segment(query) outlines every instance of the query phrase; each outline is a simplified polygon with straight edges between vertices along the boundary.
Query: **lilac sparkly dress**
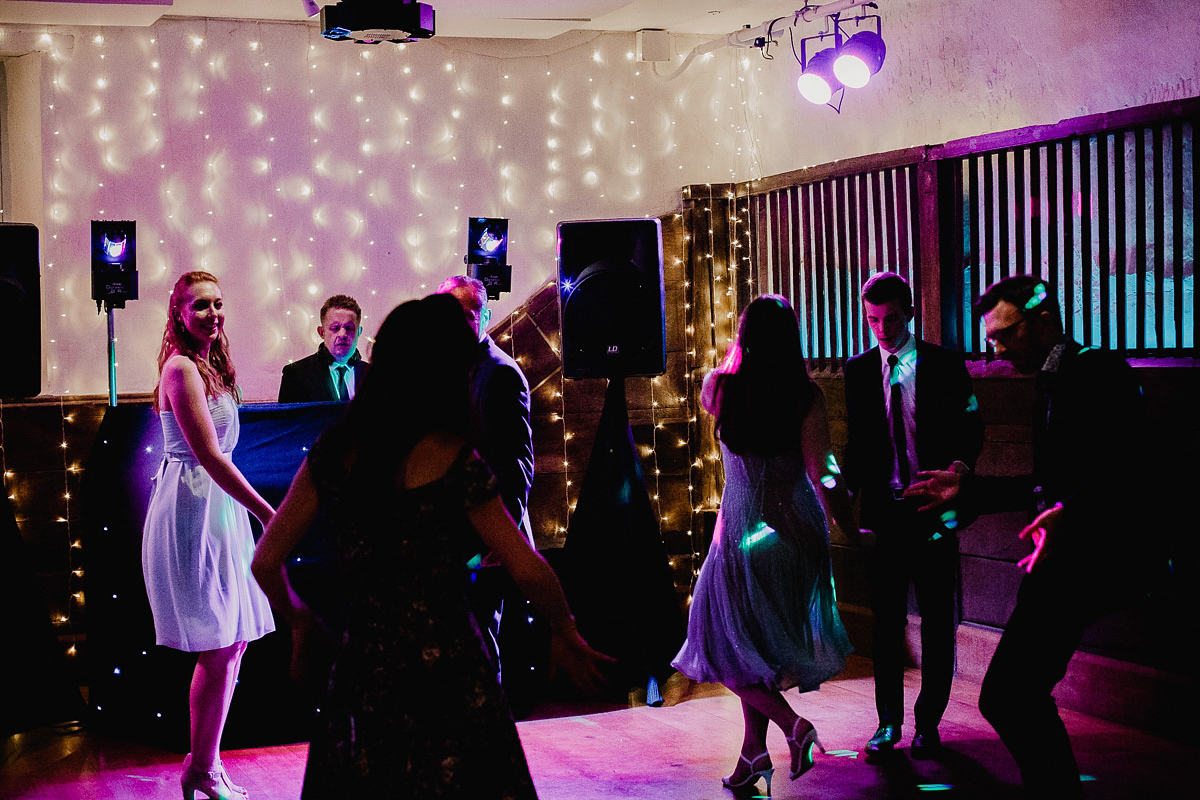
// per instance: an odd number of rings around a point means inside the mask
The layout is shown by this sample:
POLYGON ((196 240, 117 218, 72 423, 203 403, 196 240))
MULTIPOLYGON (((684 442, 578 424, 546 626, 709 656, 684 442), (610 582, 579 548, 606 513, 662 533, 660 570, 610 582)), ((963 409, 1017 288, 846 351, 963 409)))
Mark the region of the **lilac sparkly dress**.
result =
POLYGON ((699 575, 689 613, 687 639, 672 665, 691 679, 721 683, 729 686, 764 685, 769 689, 811 691, 840 671, 851 648, 835 606, 826 520, 797 448, 772 457, 733 454, 722 444, 725 484, 713 541, 699 575))

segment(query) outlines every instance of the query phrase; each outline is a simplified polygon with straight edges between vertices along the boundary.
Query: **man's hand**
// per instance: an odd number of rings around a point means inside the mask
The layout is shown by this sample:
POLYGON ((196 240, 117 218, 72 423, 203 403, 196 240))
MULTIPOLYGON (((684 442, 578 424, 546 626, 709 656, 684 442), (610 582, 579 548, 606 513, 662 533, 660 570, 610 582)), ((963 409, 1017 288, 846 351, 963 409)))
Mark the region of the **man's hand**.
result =
POLYGON ((917 480, 904 490, 903 496, 907 499, 916 499, 925 503, 918 510, 925 511, 937 508, 954 500, 960 493, 964 473, 952 465, 950 469, 921 471, 917 473, 917 480))
POLYGON ((1061 502, 1039 514, 1030 524, 1020 531, 1018 535, 1020 539, 1030 538, 1034 545, 1034 551, 1017 562, 1017 567, 1024 568, 1027 573, 1031 573, 1034 567, 1046 560, 1048 549, 1048 544, 1055 536, 1055 532, 1060 527, 1062 507, 1061 502))

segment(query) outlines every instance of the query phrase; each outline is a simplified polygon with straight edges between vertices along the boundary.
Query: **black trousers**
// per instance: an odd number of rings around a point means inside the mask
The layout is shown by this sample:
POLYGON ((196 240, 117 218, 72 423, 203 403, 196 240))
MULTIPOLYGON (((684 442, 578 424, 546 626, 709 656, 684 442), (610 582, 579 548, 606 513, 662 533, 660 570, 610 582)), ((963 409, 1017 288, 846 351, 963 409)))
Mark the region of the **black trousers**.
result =
POLYGON ((474 578, 468 586, 466 596, 471 611, 515 719, 522 719, 530 713, 547 680, 548 666, 549 633, 545 622, 536 617, 532 608, 503 566, 487 566, 472 572, 474 578))
POLYGON ((992 725, 1018 764, 1027 793, 1034 798, 1083 798, 1077 763, 1051 691, 1066 673, 1069 662, 1087 627, 1121 603, 1117 596, 1130 581, 1128 574, 1122 577, 1098 565, 1075 565, 1072 570, 1055 569, 1048 563, 1025 576, 1018 593, 1017 604, 1007 624, 982 685, 979 706, 982 714, 992 725))
POLYGON ((904 714, 903 679, 907 652, 905 636, 908 606, 908 586, 913 586, 921 619, 921 690, 914 708, 917 732, 935 731, 948 704, 955 667, 955 640, 958 615, 959 579, 958 537, 952 533, 938 532, 926 515, 918 515, 912 501, 895 501, 885 523, 877 525, 875 548, 870 560, 871 601, 874 618, 873 643, 875 698, 880 725, 901 725, 904 714))

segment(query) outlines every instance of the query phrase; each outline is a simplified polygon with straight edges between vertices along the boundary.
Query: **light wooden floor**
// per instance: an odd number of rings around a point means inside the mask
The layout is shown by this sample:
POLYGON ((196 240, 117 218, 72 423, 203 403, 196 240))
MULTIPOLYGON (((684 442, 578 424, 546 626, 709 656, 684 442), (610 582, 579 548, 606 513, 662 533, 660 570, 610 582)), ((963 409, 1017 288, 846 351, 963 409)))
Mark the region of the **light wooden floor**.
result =
MULTIPOLYGON (((740 744, 741 716, 737 699, 720 689, 703 687, 669 708, 639 706, 614 711, 543 718, 517 724, 541 800, 612 800, 619 797, 652 800, 727 800, 733 796, 718 783, 733 767, 740 744)), ((1002 798, 1020 798, 1016 766, 976 709, 978 686, 958 681, 941 730, 947 750, 941 761, 912 761, 907 754, 911 725, 911 711, 901 751, 886 765, 866 764, 860 751, 876 724, 868 662, 852 664, 843 676, 806 695, 788 694, 795 708, 814 722, 829 753, 817 756, 817 767, 794 783, 787 779, 787 749, 782 734, 773 729, 768 743, 778 769, 773 787, 774 797, 816 800, 919 797, 1002 798)), ((150 800, 179 797, 179 754, 84 733, 61 736, 44 730, 14 736, 5 743, 0 798, 150 800)), ((1200 748, 1070 712, 1064 712, 1090 800, 1196 797, 1195 776, 1200 748)), ((233 779, 246 786, 254 800, 291 800, 299 795, 307 746, 300 744, 223 752, 223 758, 233 779)), ((907 675, 909 706, 915 696, 917 673, 907 675)))

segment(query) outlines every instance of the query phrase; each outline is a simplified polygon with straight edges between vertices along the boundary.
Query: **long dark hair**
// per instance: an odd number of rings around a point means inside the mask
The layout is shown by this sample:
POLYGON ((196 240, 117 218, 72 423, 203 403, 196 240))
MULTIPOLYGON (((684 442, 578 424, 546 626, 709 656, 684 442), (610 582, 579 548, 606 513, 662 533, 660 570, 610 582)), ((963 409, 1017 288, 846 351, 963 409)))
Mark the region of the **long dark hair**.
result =
MULTIPOLYGON (((181 306, 185 290, 199 283, 209 282, 219 286, 217 278, 210 273, 203 271, 193 271, 183 274, 174 284, 168 303, 168 314, 158 359, 158 372, 160 385, 163 366, 170 357, 177 353, 190 359, 197 366, 205 388, 205 395, 210 398, 226 392, 230 393, 236 400, 239 396, 236 381, 236 370, 229 354, 229 340, 222 325, 217 338, 210 346, 207 360, 200 357, 198 344, 186 329, 182 319, 181 306)), ((155 412, 159 410, 159 385, 155 384, 153 405, 155 412)))
POLYGON ((352 483, 362 489, 394 484, 397 467, 420 439, 436 430, 467 436, 470 404, 468 378, 481 344, 468 325, 460 303, 450 294, 436 294, 400 304, 387 315, 374 340, 371 364, 342 421, 322 438, 345 453, 353 452, 352 483))
POLYGON ((717 373, 714 393, 717 435, 731 452, 742 454, 776 455, 798 445, 801 438, 801 423, 811 406, 814 386, 807 372, 796 314, 787 299, 779 295, 763 295, 753 300, 742 314, 737 335, 717 373))

